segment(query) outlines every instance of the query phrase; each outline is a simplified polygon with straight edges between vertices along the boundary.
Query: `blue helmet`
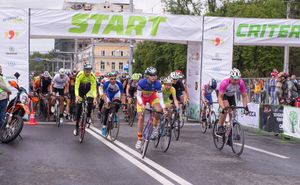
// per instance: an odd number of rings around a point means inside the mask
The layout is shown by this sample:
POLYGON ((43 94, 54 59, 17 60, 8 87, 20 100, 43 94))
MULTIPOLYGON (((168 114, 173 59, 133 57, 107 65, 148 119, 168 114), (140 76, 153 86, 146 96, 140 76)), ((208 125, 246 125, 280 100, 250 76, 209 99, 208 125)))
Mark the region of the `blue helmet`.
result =
POLYGON ((211 79, 210 84, 209 84, 211 89, 214 89, 214 91, 217 87, 217 81, 215 79, 211 79))

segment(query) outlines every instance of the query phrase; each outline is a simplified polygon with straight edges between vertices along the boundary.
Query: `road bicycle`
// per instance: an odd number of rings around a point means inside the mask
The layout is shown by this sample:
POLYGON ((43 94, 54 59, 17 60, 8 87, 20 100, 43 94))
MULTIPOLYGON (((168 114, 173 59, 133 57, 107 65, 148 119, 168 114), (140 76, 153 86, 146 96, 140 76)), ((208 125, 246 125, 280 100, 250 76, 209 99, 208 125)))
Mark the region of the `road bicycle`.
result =
POLYGON ((241 125, 236 119, 236 110, 239 109, 244 109, 244 107, 230 106, 232 107, 228 107, 224 108, 224 111, 228 112, 232 111, 234 113, 230 122, 225 122, 225 132, 219 133, 218 134, 219 127, 218 120, 214 123, 213 130, 213 138, 214 144, 217 149, 222 150, 226 142, 229 146, 231 146, 233 153, 234 153, 238 156, 240 156, 243 152, 245 140, 244 135, 244 131, 241 125))
POLYGON ((151 137, 153 130, 153 121, 154 115, 155 113, 162 114, 164 113, 162 112, 158 112, 153 109, 146 108, 145 110, 150 112, 150 115, 146 125, 143 130, 142 137, 142 145, 141 150, 142 158, 144 158, 146 154, 151 137))
POLYGON ((133 97, 130 104, 129 103, 128 111, 128 115, 129 123, 128 123, 130 127, 132 127, 137 114, 136 105, 136 97, 133 97))
MULTIPOLYGON (((207 103, 209 102, 206 102, 202 103, 202 107, 201 105, 202 110, 200 111, 201 115, 200 127, 203 134, 206 133, 207 129, 212 129, 213 127, 213 125, 217 119, 217 115, 216 114, 212 109, 212 107, 207 103), (202 116, 203 116, 203 111, 205 111, 204 116, 205 116, 204 120, 202 116)), ((213 103, 218 103, 216 102, 215 102, 213 103)))
POLYGON ((157 138, 154 138, 154 144, 155 148, 157 148, 160 142, 160 147, 163 152, 166 152, 169 148, 171 142, 172 134, 172 127, 173 121, 171 117, 171 115, 167 116, 161 116, 160 119, 159 130, 157 138))

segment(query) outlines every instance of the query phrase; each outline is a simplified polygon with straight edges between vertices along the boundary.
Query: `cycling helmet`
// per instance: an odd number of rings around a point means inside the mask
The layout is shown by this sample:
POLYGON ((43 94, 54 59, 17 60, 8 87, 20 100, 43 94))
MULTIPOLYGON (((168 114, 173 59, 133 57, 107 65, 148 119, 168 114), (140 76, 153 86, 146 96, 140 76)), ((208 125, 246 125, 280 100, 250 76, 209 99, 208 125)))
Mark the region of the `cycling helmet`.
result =
POLYGON ((131 76, 132 80, 139 80, 140 79, 140 75, 137 73, 132 74, 132 78, 131 76))
POLYGON ((173 82, 172 83, 172 78, 168 77, 166 77, 163 81, 164 84, 172 84, 173 82))
POLYGON ((106 75, 108 75, 108 77, 116 77, 117 75, 117 73, 115 72, 110 72, 106 75))
POLYGON ((210 88, 215 90, 217 87, 217 83, 215 79, 211 79, 210 84, 210 88))
POLYGON ((178 77, 180 78, 184 78, 184 75, 181 70, 176 70, 175 72, 178 77))
POLYGON ((154 67, 149 67, 145 70, 145 74, 148 75, 157 75, 157 69, 154 67))
POLYGON ((84 70, 92 70, 92 65, 88 63, 84 64, 84 70))
POLYGON ((61 68, 59 71, 60 76, 61 75, 65 75, 66 72, 64 68, 61 68))
POLYGON ((43 74, 44 77, 46 78, 50 77, 50 75, 48 71, 45 71, 43 74))
POLYGON ((171 78, 175 80, 179 79, 178 74, 177 76, 176 72, 171 72, 170 75, 171 78))
POLYGON ((233 68, 230 72, 230 78, 236 79, 236 80, 240 78, 241 76, 241 74, 239 70, 235 68, 233 68))

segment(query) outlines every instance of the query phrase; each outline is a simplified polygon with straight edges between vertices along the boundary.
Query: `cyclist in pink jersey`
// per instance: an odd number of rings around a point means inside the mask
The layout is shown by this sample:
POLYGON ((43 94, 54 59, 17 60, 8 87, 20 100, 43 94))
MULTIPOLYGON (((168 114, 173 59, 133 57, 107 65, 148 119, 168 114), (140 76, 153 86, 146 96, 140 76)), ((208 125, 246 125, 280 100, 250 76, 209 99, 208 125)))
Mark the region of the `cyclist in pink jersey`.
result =
MULTIPOLYGON (((220 116, 218 132, 220 133, 224 133, 225 131, 223 126, 226 118, 227 113, 224 110, 225 107, 230 106, 236 106, 235 98, 235 94, 238 90, 240 91, 242 95, 242 99, 243 107, 245 107, 245 113, 247 114, 249 111, 247 104, 247 98, 246 87, 244 82, 241 78, 241 75, 239 70, 235 68, 233 68, 230 73, 230 77, 223 80, 222 81, 219 88, 218 102, 220 106, 220 112, 221 112, 220 116)), ((232 112, 229 112, 229 118, 231 122, 232 116, 232 112)))

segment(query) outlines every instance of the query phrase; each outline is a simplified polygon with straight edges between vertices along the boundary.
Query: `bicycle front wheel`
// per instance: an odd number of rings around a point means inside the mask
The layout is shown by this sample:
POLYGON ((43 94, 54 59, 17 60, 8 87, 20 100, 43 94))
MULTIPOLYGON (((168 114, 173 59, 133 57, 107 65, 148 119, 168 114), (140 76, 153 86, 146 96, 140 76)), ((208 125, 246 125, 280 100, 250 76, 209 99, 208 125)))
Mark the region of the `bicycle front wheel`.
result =
POLYGON ((243 153, 245 139, 244 141, 244 131, 239 123, 234 123, 234 125, 232 129, 231 139, 232 141, 232 147, 231 145, 232 150, 235 154, 239 156, 243 153))
POLYGON ((82 116, 80 124, 79 131, 80 132, 79 135, 79 142, 82 143, 84 138, 85 132, 85 128, 86 126, 87 116, 85 112, 82 116))
POLYGON ((172 132, 172 128, 170 122, 165 122, 164 124, 164 128, 163 133, 162 133, 160 138, 161 148, 162 151, 165 152, 167 151, 169 147, 171 142, 172 132))
POLYGON ((225 142, 225 133, 221 134, 218 134, 218 122, 217 120, 214 124, 213 129, 213 140, 214 144, 217 149, 222 150, 224 146, 225 142))
POLYGON ((180 121, 181 120, 177 119, 173 122, 175 123, 173 125, 174 135, 177 142, 179 140, 180 132, 181 124, 180 126, 180 121))
POLYGON ((57 104, 55 105, 56 115, 55 113, 56 119, 56 123, 59 128, 60 126, 60 117, 59 112, 60 114, 59 105, 57 104))
POLYGON ((115 114, 113 114, 112 117, 111 121, 110 119, 111 123, 108 125, 110 125, 109 132, 110 136, 112 141, 115 141, 117 139, 119 131, 120 126, 117 115, 115 114))

